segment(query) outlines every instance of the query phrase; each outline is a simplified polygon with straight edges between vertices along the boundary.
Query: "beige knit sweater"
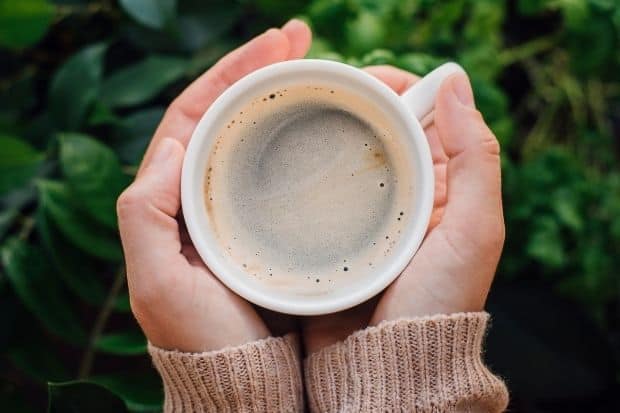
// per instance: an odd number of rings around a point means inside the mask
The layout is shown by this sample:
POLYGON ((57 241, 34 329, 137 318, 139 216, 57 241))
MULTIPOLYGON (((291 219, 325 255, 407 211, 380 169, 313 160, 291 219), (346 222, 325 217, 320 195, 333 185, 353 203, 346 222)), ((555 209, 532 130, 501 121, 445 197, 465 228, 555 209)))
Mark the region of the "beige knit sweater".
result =
MULTIPOLYGON (((305 385, 309 409, 313 412, 447 412, 487 413, 504 411, 508 402, 508 394, 504 383, 487 369, 481 359, 482 342, 488 319, 487 313, 460 313, 386 322, 353 334, 344 341, 310 355, 304 363, 305 385)), ((233 412, 304 412, 299 344, 293 334, 281 338, 270 338, 219 351, 197 354, 163 350, 149 345, 150 353, 163 381, 165 396, 164 413, 233 412)))

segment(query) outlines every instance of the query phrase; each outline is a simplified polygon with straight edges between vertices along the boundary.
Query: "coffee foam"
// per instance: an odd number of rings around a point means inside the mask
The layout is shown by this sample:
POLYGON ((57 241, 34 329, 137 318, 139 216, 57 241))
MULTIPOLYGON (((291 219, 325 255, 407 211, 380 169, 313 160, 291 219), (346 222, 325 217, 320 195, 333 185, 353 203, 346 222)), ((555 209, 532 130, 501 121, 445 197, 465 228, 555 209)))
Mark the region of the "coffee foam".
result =
POLYGON ((413 177, 409 176, 407 162, 388 120, 381 110, 368 100, 344 89, 325 85, 290 87, 253 98, 239 108, 238 115, 221 127, 209 159, 205 180, 205 206, 210 224, 219 242, 222 253, 247 275, 269 286, 304 295, 321 294, 373 275, 373 269, 383 262, 398 242, 412 207, 413 177))

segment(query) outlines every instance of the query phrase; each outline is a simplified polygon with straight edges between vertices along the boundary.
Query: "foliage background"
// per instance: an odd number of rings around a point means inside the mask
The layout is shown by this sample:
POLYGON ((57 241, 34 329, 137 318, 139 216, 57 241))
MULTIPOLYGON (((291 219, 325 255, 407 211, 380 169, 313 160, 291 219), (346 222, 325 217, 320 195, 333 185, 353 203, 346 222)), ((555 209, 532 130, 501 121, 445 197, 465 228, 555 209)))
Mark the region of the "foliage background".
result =
POLYGON ((116 197, 130 181, 146 145, 167 104, 190 81, 231 48, 273 25, 280 25, 294 15, 308 20, 316 35, 311 55, 361 65, 389 63, 422 75, 449 58, 460 62, 471 75, 479 107, 502 143, 505 202, 508 239, 488 309, 495 315, 485 354, 492 368, 506 378, 512 393, 512 412, 618 411, 617 395, 620 388, 620 164, 620 3, 616 0, 291 0, 222 1, 178 0, 0 0, 0 388, 2 412, 63 411, 88 412, 158 412, 162 397, 159 382, 145 353, 145 341, 129 312, 114 207, 116 197))

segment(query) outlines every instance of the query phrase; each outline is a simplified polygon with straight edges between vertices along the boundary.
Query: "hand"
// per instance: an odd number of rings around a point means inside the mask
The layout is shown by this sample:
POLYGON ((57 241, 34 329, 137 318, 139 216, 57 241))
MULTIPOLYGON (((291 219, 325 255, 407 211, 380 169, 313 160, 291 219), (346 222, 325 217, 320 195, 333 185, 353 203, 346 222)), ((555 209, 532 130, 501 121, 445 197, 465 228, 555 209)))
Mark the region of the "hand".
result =
MULTIPOLYGON (((382 321, 401 318, 482 310, 500 257, 504 239, 504 225, 502 209, 499 144, 475 107, 471 87, 466 75, 458 74, 450 77, 443 83, 438 94, 434 112, 434 123, 425 130, 431 149, 435 175, 435 190, 434 209, 426 237, 416 255, 398 279, 390 285, 380 298, 373 299, 357 307, 337 314, 307 318, 304 323, 304 339, 307 352, 311 353, 342 340, 355 331, 382 321)), ((381 66, 366 69, 398 92, 402 93, 418 79, 414 75, 391 67, 381 66)))
POLYGON ((302 58, 309 48, 311 40, 310 29, 302 21, 292 20, 281 29, 271 29, 226 56, 188 87, 169 107, 153 138, 134 182, 120 197, 117 205, 120 231, 125 255, 129 290, 132 311, 150 342, 158 347, 189 352, 209 351, 242 344, 269 336, 270 331, 251 305, 222 285, 205 266, 192 245, 180 217, 180 176, 185 147, 199 119, 215 99, 227 88, 243 76, 264 66, 284 60, 302 58))

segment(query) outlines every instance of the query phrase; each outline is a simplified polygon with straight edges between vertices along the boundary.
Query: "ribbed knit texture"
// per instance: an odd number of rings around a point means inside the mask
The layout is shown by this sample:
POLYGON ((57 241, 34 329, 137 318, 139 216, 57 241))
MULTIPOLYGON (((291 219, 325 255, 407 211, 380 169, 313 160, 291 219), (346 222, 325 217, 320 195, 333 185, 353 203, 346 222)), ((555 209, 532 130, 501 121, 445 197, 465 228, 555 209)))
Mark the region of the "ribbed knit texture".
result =
POLYGON ((155 366, 162 377, 165 396, 164 413, 243 412, 303 412, 303 394, 300 370, 299 349, 297 338, 291 334, 281 338, 270 338, 223 350, 203 353, 187 353, 163 350, 149 344, 149 350, 155 366))
POLYGON ((312 412, 476 412, 492 413, 504 411, 508 402, 508 394, 504 383, 487 369, 481 359, 481 349, 488 318, 487 313, 461 313, 448 316, 441 315, 429 317, 384 322, 349 336, 345 341, 326 348, 309 356, 305 363, 305 376, 310 408, 312 412))

